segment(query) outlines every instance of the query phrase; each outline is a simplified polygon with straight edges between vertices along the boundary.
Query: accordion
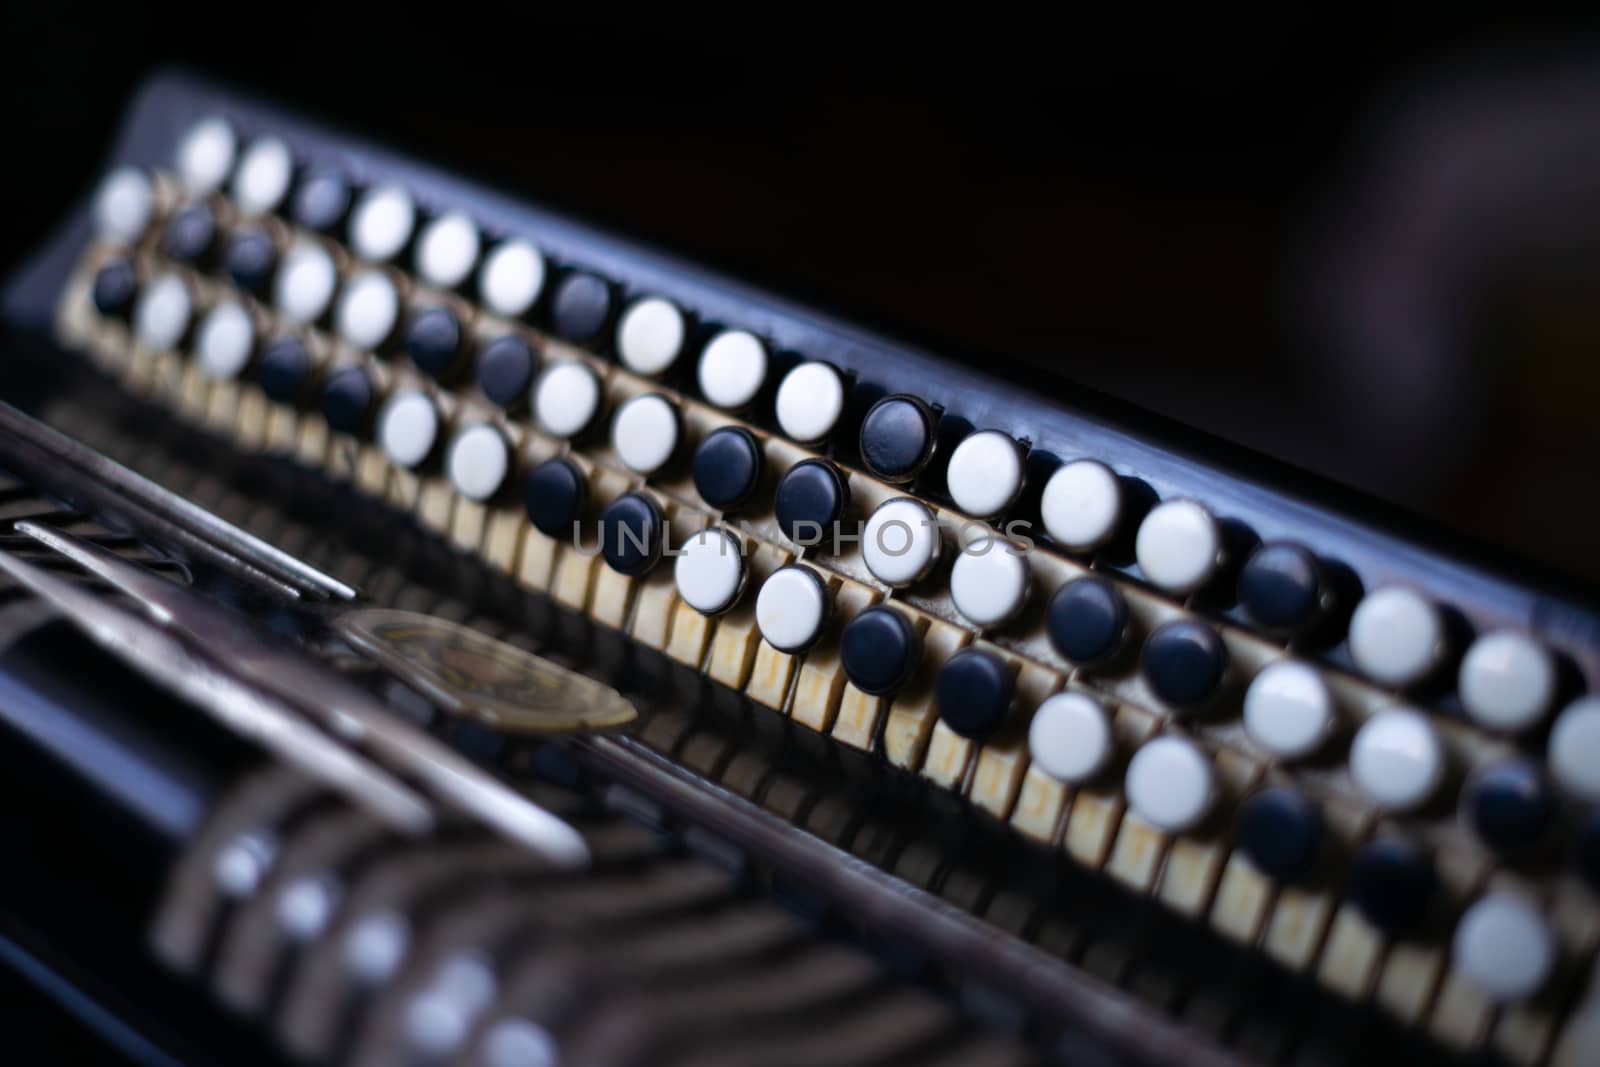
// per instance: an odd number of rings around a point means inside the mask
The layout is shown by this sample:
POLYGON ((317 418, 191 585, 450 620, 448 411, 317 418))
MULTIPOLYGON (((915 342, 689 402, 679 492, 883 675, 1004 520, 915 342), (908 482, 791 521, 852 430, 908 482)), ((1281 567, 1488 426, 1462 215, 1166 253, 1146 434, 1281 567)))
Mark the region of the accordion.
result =
POLYGON ((1590 1065, 1600 1058, 1600 610, 1391 518, 1378 506, 1085 394, 1057 395, 890 341, 203 82, 171 74, 150 81, 131 108, 96 193, 6 286, 8 357, 0 424, 0 702, 11 849, 0 885, 0 954, 10 969, 130 1062, 542 1065, 1347 1064, 1378 1054, 1420 1062, 1590 1065))

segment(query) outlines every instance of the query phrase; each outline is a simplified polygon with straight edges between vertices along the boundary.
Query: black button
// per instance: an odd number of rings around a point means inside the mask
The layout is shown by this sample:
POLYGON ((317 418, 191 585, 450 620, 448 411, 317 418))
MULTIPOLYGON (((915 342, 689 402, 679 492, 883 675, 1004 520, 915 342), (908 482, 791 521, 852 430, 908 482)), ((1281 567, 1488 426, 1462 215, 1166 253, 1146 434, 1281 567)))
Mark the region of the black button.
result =
POLYGON ((789 539, 797 544, 812 545, 832 543, 836 524, 842 518, 848 502, 848 490, 842 475, 831 463, 820 459, 809 459, 795 465, 783 477, 776 492, 775 509, 780 528, 789 539))
POLYGON ((602 513, 599 530, 602 554, 608 565, 621 574, 635 576, 645 574, 659 562, 664 548, 665 520, 658 506, 647 496, 637 492, 626 494, 612 502, 602 513))
POLYGON ((693 462, 693 478, 697 491, 710 506, 723 510, 731 510, 747 502, 758 487, 763 465, 763 455, 759 444, 753 435, 741 427, 728 426, 718 429, 707 436, 697 448, 693 462))
POLYGON ((496 339, 486 346, 479 356, 477 371, 479 385, 486 397, 502 408, 517 408, 529 402, 529 395, 537 364, 536 356, 528 344, 516 335, 506 335, 496 339))
POLYGON ((860 691, 873 695, 890 695, 904 685, 916 668, 921 653, 921 642, 914 626, 908 618, 894 609, 879 606, 862 611, 846 624, 841 635, 841 662, 848 678, 860 691))
POLYGON ((249 229, 238 232, 229 240, 224 257, 224 270, 239 288, 252 294, 261 295, 268 290, 276 265, 276 249, 269 235, 262 229, 249 229))
POLYGON ((1063 657, 1076 664, 1087 665, 1102 664, 1116 656, 1123 646, 1129 627, 1129 611, 1124 597, 1112 582, 1097 577, 1082 577, 1063 585, 1052 597, 1047 609, 1046 627, 1052 644, 1063 657))
POLYGON ((569 340, 580 342, 592 340, 602 332, 610 316, 612 308, 612 295, 609 287, 601 278, 575 271, 562 279, 552 299, 551 318, 555 332, 569 340))
POLYGON ((352 198, 351 185, 341 172, 330 168, 314 168, 305 174, 296 190, 292 204, 292 217, 301 225, 313 230, 326 233, 335 229, 344 218, 349 209, 352 198))
POLYGON ((1574 859, 1579 872, 1593 888, 1600 889, 1600 807, 1584 813, 1578 825, 1574 859))
POLYGON ((931 458, 936 441, 934 414, 925 404, 913 397, 898 395, 882 398, 868 411, 860 430, 860 454, 869 470, 888 481, 905 483, 915 478, 931 458))
POLYGON ((1010 665, 1000 656, 984 650, 969 648, 959 652, 949 659, 940 670, 935 685, 936 706, 940 718, 954 731, 964 737, 980 740, 990 737, 1004 725, 1015 695, 1015 675, 1010 665))
POLYGON ((268 397, 279 404, 295 404, 304 392, 311 371, 311 361, 308 353, 299 338, 286 336, 274 339, 265 347, 256 369, 257 381, 268 397))
POLYGON ((415 365, 435 378, 442 380, 448 378, 456 365, 462 350, 463 332, 460 322, 450 309, 436 306, 424 309, 413 316, 407 328, 405 343, 409 355, 415 365))
POLYGON ((98 312, 107 317, 124 315, 132 305, 137 289, 137 279, 132 263, 123 259, 114 259, 104 264, 96 274, 92 286, 92 301, 98 312))
POLYGON ((367 372, 359 366, 348 366, 335 372, 324 385, 321 392, 321 407, 324 417, 332 429, 349 434, 361 434, 367 428, 373 408, 375 391, 367 372))
POLYGON ((1513 760, 1492 765, 1474 774, 1465 787, 1464 798, 1465 809, 1476 833, 1489 847, 1502 852, 1514 852, 1537 843, 1551 823, 1555 809, 1555 798, 1537 766, 1527 760, 1513 760))
POLYGON ((1410 844, 1397 838, 1378 838, 1363 844, 1352 860, 1348 892, 1353 903, 1376 928, 1391 935, 1400 935, 1415 929, 1424 917, 1436 886, 1436 876, 1431 860, 1410 844))
POLYGON ((1236 829, 1237 840, 1253 864, 1267 876, 1283 881, 1297 880, 1310 873, 1318 860, 1324 838, 1324 825, 1320 807, 1299 791, 1288 787, 1275 786, 1260 790, 1247 798, 1240 808, 1236 829))
POLYGON ((168 255, 177 260, 194 264, 205 258, 213 246, 217 231, 216 222, 210 206, 204 203, 194 203, 179 209, 168 223, 164 238, 164 246, 168 255))
POLYGON ((1145 678, 1158 697, 1172 708, 1187 710, 1203 707, 1216 696, 1227 668, 1228 658, 1226 647, 1215 631, 1203 623, 1185 620, 1165 624, 1152 633, 1143 650, 1142 667, 1145 678))
POLYGON ((1323 608, 1324 585, 1319 565, 1311 552, 1300 544, 1279 541, 1262 544, 1251 555, 1241 572, 1239 583, 1239 598, 1249 616, 1258 624, 1269 629, 1288 633, 1303 630, 1315 622, 1323 608))
POLYGON ((587 480, 574 463, 562 458, 553 458, 542 463, 529 472, 524 485, 524 505, 530 521, 542 533, 558 540, 574 539, 574 524, 580 520, 587 510, 588 492, 587 480))

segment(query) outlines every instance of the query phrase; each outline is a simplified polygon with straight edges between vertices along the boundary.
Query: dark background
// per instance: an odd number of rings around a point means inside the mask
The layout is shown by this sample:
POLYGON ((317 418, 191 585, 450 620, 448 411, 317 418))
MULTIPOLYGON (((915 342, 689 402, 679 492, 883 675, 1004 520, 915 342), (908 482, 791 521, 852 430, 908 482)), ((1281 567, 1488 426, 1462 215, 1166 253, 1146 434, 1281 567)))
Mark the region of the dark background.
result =
POLYGON ((1071 379, 1348 483, 1580 579, 1600 579, 1600 109, 1600 54, 1591 26, 1566 19, 1344 20, 1309 14, 1286 21, 1170 25, 1155 11, 1123 28, 1090 27, 1071 17, 918 30, 807 10, 698 26, 617 6, 532 15, 533 5, 470 12, 451 5, 395 6, 359 18, 324 9, 214 8, 154 15, 129 6, 12 11, 6 55, 9 222, 0 238, 6 262, 24 253, 93 181, 124 102, 141 75, 158 65, 182 63, 445 166, 945 352, 1038 370, 1045 389, 1071 379))

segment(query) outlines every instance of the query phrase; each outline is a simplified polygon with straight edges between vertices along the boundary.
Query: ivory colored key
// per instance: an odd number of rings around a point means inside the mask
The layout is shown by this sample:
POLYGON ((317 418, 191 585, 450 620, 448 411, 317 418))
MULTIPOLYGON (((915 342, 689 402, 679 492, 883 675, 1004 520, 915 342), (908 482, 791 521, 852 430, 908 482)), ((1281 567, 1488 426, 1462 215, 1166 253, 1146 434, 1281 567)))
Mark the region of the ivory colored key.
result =
POLYGON ((969 643, 971 639, 969 631, 937 619, 928 619, 922 638, 923 666, 890 703, 884 730, 884 751, 891 763, 911 771, 921 770, 928 758, 931 739, 938 717, 934 701, 934 681, 939 667, 969 643))
MULTIPOLYGON (((1124 812, 1124 800, 1120 782, 1081 787, 1073 800, 1063 840, 1066 849, 1078 862, 1091 869, 1099 869, 1105 864, 1124 812)), ((1135 751, 1158 726, 1158 719, 1147 711, 1128 705, 1121 705, 1112 720, 1118 748, 1123 751, 1135 751)))

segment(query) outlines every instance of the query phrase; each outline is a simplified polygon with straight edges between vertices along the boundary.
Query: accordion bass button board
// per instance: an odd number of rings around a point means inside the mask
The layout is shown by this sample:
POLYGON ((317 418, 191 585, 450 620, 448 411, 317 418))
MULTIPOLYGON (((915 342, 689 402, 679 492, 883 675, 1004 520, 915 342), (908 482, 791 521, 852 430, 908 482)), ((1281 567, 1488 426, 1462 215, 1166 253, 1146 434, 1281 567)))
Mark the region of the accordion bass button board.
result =
MULTIPOLYGON (((1365 1005, 1445 1055, 1494 1055, 1516 1063, 1600 1063, 1600 988, 1589 988, 1600 932, 1595 805, 1600 787, 1600 612, 1586 598, 1258 457, 1075 394, 1062 398, 869 333, 209 85, 169 75, 140 95, 94 197, 6 290, 7 323, 81 353, 130 392, 251 452, 277 456, 410 513, 444 545, 707 680, 706 701, 744 700, 731 742, 651 719, 637 736, 666 759, 704 778, 743 773, 742 738, 776 731, 824 776, 803 784, 768 775, 752 790, 815 836, 849 838, 869 854, 873 812, 833 810, 825 776, 857 762, 1028 846, 1043 871, 1062 864, 1087 872, 1100 892, 1145 899, 1170 922, 1225 941, 1332 998, 1365 1005)), ((960 867, 902 848, 877 864, 960 903, 960 867)), ((1024 917, 1004 936, 1070 944, 1079 936, 1024 917)), ((1004 886, 967 894, 970 910, 998 916, 1014 894, 1004 886)), ((495 1046, 538 1048, 543 1032, 509 1021, 495 1046)), ((1066 948, 1073 965, 1117 975, 1116 959, 1066 948)))

